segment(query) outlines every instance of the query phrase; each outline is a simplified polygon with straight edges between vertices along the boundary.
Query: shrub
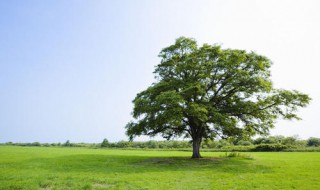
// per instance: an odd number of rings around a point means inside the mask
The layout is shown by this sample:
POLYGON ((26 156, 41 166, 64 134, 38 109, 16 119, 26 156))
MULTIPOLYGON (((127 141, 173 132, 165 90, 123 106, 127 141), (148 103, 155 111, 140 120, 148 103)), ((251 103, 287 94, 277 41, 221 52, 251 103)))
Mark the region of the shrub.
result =
POLYGON ((258 145, 254 148, 251 150, 256 151, 280 151, 284 150, 288 148, 286 145, 280 144, 262 144, 258 145))

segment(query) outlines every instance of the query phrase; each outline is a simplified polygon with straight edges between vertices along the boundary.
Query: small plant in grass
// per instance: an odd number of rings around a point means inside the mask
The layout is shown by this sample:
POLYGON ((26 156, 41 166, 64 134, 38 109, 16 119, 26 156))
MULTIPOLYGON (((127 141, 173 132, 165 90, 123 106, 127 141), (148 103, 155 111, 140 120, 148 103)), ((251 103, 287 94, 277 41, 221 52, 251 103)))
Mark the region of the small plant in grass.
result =
POLYGON ((230 153, 226 152, 225 153, 225 157, 228 158, 236 158, 234 157, 248 159, 253 159, 253 157, 251 155, 239 153, 240 152, 228 152, 230 153))

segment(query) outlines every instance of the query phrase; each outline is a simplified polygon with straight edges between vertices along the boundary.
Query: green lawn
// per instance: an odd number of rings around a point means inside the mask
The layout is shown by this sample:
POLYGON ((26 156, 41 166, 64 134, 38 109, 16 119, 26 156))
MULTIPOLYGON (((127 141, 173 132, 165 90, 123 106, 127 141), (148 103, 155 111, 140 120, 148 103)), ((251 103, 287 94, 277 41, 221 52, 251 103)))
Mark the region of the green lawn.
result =
POLYGON ((208 152, 202 153, 205 158, 200 160, 190 160, 191 152, 169 151, 123 150, 74 148, 30 147, 0 146, 0 189, 6 190, 15 189, 42 189, 46 190, 55 189, 139 189, 182 189, 261 189, 265 190, 274 189, 297 189, 316 190, 320 189, 320 153, 279 152, 267 153, 244 153, 254 158, 250 159, 241 157, 227 158, 220 157, 226 153, 208 152))

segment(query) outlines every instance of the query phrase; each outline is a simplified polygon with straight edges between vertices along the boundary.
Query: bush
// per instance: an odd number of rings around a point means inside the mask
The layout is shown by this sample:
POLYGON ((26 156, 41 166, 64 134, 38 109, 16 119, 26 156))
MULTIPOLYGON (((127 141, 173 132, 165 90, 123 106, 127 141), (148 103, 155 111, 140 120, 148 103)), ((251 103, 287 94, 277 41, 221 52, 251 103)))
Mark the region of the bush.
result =
POLYGON ((256 151, 280 151, 284 150, 288 148, 286 145, 280 144, 262 144, 258 145, 254 148, 251 150, 256 151))

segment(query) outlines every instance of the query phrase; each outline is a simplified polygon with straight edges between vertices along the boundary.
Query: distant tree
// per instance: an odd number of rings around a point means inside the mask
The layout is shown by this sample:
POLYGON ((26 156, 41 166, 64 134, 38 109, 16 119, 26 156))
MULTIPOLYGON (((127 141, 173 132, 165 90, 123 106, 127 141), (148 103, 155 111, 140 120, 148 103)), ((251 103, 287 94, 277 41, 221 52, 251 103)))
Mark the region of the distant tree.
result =
POLYGON ((63 145, 63 146, 70 147, 71 145, 70 141, 68 139, 63 145))
POLYGON ((14 145, 14 143, 10 141, 11 142, 7 142, 4 144, 9 145, 14 145))
POLYGON ((33 146, 41 146, 40 142, 34 142, 29 145, 33 146))
POLYGON ((158 148, 158 143, 155 141, 153 140, 148 141, 146 143, 148 148, 158 148))
POLYGON ((270 136, 262 138, 263 139, 261 143, 264 144, 281 144, 284 138, 284 136, 270 136))
POLYGON ((117 148, 125 148, 130 147, 130 145, 131 143, 127 141, 122 140, 122 141, 117 142, 116 145, 117 148))
POLYGON ((176 40, 175 44, 165 48, 160 53, 161 63, 157 65, 154 71, 157 81, 145 90, 137 94, 134 100, 133 116, 136 120, 129 122, 126 126, 127 134, 132 140, 135 136, 144 135, 154 136, 159 134, 168 139, 183 136, 192 139, 193 149, 192 158, 200 158, 200 146, 203 139, 214 139, 217 135, 224 139, 229 137, 244 138, 259 134, 267 134, 270 128, 274 128, 274 122, 280 117, 287 119, 299 119, 295 112, 298 108, 307 106, 310 100, 309 96, 300 92, 273 88, 270 76, 271 61, 267 58, 252 52, 248 53, 243 50, 223 49, 219 46, 205 44, 199 48, 194 39, 182 37, 176 40))
POLYGON ((218 142, 217 148, 220 148, 230 146, 234 144, 232 144, 225 139, 220 139, 218 142))
POLYGON ((295 144, 296 147, 306 147, 307 145, 307 140, 297 140, 295 144))
POLYGON ((219 142, 214 140, 206 140, 201 144, 205 144, 207 148, 217 148, 219 144, 219 142))
POLYGON ((275 144, 279 143, 279 139, 277 138, 271 137, 273 136, 267 136, 269 137, 265 136, 267 137, 260 137, 254 140, 253 143, 254 144, 275 144))
POLYGON ((316 146, 316 147, 320 146, 320 138, 312 137, 310 137, 307 141, 307 146, 316 146))
POLYGON ((253 144, 249 141, 241 140, 237 142, 237 145, 244 146, 249 146, 253 144))
POLYGON ((109 147, 110 146, 109 142, 106 138, 104 139, 103 140, 101 144, 101 147, 109 147))
POLYGON ((275 139, 273 140, 277 142, 275 143, 283 143, 284 142, 286 137, 285 137, 282 135, 278 135, 274 136, 269 136, 273 139, 275 139))
POLYGON ((298 136, 291 136, 283 138, 282 143, 282 144, 289 145, 297 145, 298 140, 298 136))

